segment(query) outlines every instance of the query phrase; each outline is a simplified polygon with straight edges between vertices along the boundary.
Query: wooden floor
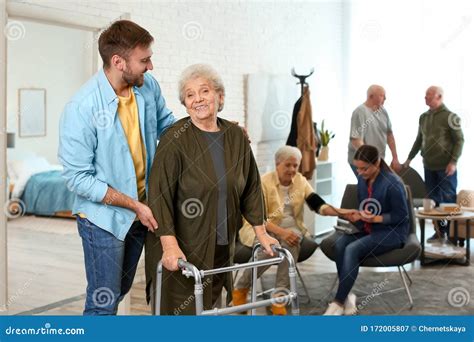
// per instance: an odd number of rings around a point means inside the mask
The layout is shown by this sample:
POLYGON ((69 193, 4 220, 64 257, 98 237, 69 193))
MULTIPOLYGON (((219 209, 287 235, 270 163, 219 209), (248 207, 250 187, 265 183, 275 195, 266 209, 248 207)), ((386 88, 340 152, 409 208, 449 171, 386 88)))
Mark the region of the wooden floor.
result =
MULTIPOLYGON (((54 218, 41 218, 30 216, 26 216, 8 221, 8 276, 9 292, 8 297, 9 315, 82 315, 86 285, 81 242, 74 220, 54 218)), ((131 292, 131 315, 149 315, 149 309, 145 303, 144 276, 143 266, 137 272, 136 281, 131 292)), ((310 259, 298 265, 302 274, 336 272, 335 264, 325 257, 323 253, 318 249, 310 259)), ((397 269, 377 268, 362 268, 360 272, 397 271, 397 269)), ((407 266, 407 270, 420 268, 419 261, 407 266)), ((427 236, 431 235, 432 227, 427 228, 427 236)))
MULTIPOLYGON (((27 216, 8 221, 8 276, 9 292, 8 296, 9 314, 27 313, 31 311, 63 300, 84 294, 86 285, 81 242, 77 232, 75 220, 54 218, 39 218, 31 216, 27 216)), ((65 306, 58 314, 76 314, 81 311, 65 306)))

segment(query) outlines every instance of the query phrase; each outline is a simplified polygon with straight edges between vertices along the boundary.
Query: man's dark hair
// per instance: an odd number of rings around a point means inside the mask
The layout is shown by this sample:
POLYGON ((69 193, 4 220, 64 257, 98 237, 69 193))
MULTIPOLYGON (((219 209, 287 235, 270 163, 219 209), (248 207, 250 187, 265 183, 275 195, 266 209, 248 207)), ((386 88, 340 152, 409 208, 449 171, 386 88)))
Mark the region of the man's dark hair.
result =
POLYGON ((149 32, 140 26, 133 22, 128 20, 120 20, 115 22, 104 31, 101 34, 98 41, 98 45, 99 53, 102 59, 104 67, 106 69, 110 67, 110 62, 113 55, 118 55, 126 59, 127 59, 134 48, 138 46, 146 48, 150 46, 154 39, 149 32))

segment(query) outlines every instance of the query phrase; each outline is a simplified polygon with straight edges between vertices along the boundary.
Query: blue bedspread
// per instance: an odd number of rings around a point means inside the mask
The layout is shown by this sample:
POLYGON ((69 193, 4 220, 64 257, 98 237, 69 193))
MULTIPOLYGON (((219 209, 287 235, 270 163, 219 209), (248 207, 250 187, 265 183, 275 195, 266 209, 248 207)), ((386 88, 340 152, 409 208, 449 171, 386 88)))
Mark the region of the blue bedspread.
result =
POLYGON ((29 213, 39 215, 53 215, 55 212, 62 211, 72 210, 74 199, 74 194, 67 189, 64 179, 61 176, 61 171, 48 171, 32 175, 27 183, 21 199, 26 204, 26 212, 29 213))

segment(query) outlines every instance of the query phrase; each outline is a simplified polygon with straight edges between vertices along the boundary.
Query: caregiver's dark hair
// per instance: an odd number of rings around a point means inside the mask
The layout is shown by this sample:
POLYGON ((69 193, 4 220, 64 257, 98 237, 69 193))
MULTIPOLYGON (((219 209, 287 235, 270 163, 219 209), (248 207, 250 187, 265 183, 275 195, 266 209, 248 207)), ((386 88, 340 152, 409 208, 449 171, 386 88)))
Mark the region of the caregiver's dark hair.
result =
POLYGON ((357 150, 354 156, 354 160, 359 160, 370 164, 375 165, 380 158, 380 168, 385 170, 389 172, 393 172, 384 160, 385 159, 381 158, 378 150, 375 146, 369 145, 361 145, 357 150))

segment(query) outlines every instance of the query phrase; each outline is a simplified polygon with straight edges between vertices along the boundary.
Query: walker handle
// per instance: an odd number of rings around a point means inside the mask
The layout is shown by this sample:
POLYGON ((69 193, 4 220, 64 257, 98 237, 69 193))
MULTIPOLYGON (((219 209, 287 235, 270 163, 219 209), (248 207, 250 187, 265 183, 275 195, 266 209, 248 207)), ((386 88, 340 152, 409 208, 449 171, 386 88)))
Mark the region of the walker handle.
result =
POLYGON ((177 262, 178 266, 178 268, 182 269, 186 268, 186 261, 184 259, 180 258, 179 258, 177 262))
POLYGON ((188 278, 191 276, 193 276, 192 266, 193 265, 181 258, 179 258, 177 263, 179 268, 182 272, 182 274, 188 278))

